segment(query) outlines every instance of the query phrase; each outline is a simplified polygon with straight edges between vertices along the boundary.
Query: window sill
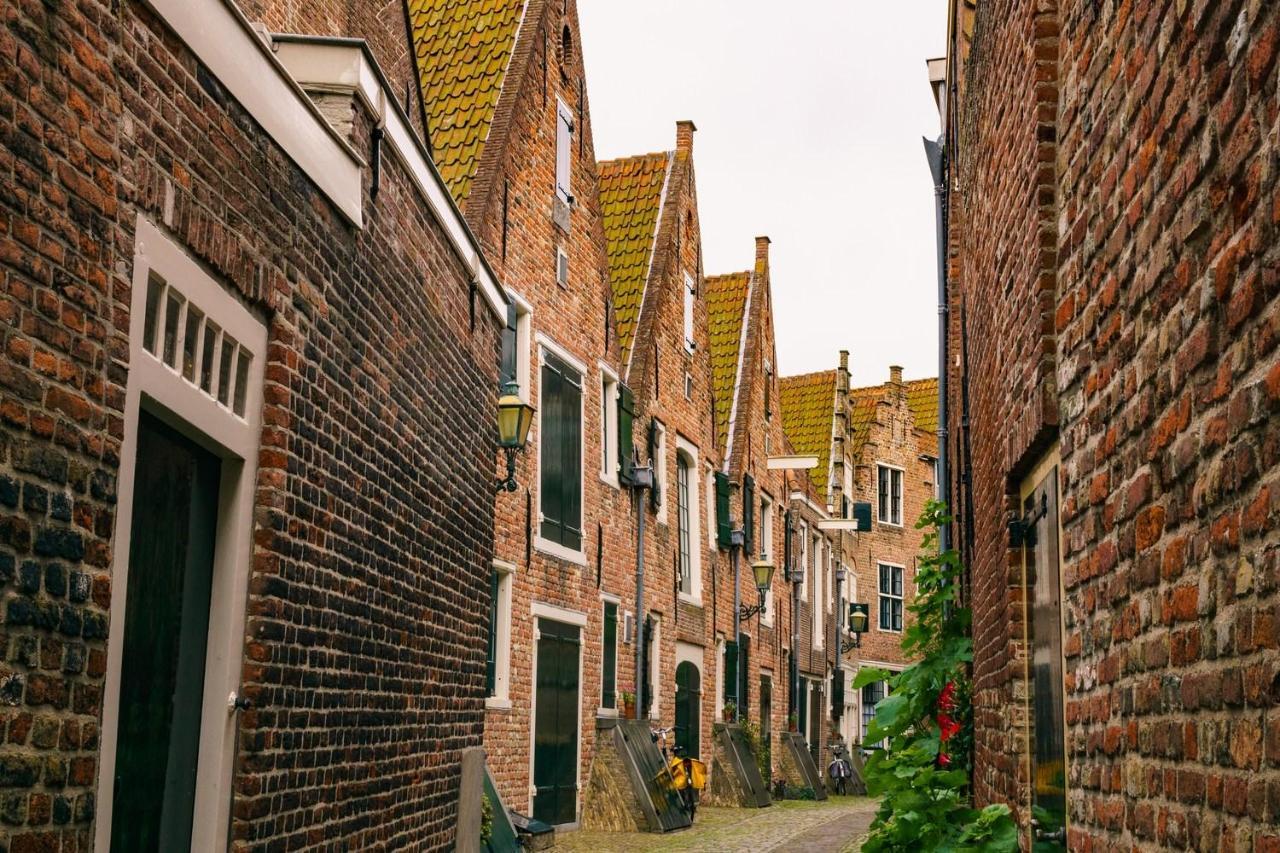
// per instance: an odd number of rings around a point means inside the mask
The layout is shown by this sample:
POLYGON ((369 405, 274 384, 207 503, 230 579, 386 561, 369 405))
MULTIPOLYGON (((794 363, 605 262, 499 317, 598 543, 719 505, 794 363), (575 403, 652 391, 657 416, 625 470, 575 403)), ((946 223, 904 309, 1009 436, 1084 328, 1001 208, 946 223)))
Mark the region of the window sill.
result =
POLYGON ((597 709, 596 714, 597 718, 616 719, 619 715, 617 708, 606 708, 602 707, 597 709))
POLYGON ((620 488, 619 482, 616 476, 611 477, 601 473, 599 476, 600 481, 616 490, 620 488))
POLYGON ((896 523, 891 521, 877 519, 876 525, 899 530, 903 529, 904 525, 900 522, 896 523))
POLYGON ((574 551, 558 543, 546 540, 539 536, 534 537, 534 549, 539 552, 548 555, 584 568, 587 564, 585 553, 581 551, 574 551))
POLYGON ((512 708, 512 703, 509 698, 501 697, 487 697, 485 704, 486 710, 499 711, 510 711, 512 708))
POLYGON ((678 592, 678 601, 698 607, 702 607, 703 603, 702 599, 700 595, 689 594, 682 592, 678 592))

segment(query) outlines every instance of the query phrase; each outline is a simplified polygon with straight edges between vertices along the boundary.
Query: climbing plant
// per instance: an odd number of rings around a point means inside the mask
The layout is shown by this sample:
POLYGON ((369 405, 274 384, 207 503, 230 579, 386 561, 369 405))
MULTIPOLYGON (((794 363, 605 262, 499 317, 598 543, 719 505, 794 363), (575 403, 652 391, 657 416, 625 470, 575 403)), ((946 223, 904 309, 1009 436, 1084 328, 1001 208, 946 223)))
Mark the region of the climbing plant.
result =
POLYGON ((1018 850, 1018 830, 1006 805, 993 805, 981 810, 972 807, 969 779, 972 756, 972 719, 968 673, 972 655, 969 611, 960 604, 959 593, 962 567, 955 551, 938 552, 938 528, 949 521, 944 503, 930 500, 915 527, 927 530, 916 572, 917 595, 908 610, 912 614, 900 644, 907 658, 916 662, 898 674, 874 668, 862 668, 853 684, 855 690, 877 681, 888 681, 890 694, 877 704, 864 738, 867 746, 887 741, 888 750, 876 750, 867 761, 864 774, 869 793, 882 799, 863 850, 867 853, 935 851, 942 853, 1000 853, 1018 850))

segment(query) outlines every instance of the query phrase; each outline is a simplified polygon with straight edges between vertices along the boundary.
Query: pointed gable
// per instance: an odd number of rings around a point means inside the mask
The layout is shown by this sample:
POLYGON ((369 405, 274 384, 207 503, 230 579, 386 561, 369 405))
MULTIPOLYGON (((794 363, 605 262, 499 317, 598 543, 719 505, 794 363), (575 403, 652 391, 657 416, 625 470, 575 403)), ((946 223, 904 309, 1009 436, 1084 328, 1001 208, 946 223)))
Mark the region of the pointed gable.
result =
POLYGON ((525 8, 525 0, 408 0, 414 50, 428 124, 428 136, 433 160, 459 206, 465 205, 493 119, 525 8))
POLYGON ((602 162, 598 164, 602 213, 608 252, 609 274, 622 361, 626 363, 633 343, 650 268, 670 157, 669 153, 661 152, 602 162))
POLYGON ((826 502, 835 413, 837 371, 830 370, 784 378, 780 380, 781 413, 785 434, 797 454, 818 456, 818 466, 809 472, 810 478, 822 502, 826 502))
POLYGON ((746 319, 744 315, 752 275, 747 272, 706 278, 707 303, 716 432, 718 442, 723 449, 726 445, 736 387, 742 338, 746 319))

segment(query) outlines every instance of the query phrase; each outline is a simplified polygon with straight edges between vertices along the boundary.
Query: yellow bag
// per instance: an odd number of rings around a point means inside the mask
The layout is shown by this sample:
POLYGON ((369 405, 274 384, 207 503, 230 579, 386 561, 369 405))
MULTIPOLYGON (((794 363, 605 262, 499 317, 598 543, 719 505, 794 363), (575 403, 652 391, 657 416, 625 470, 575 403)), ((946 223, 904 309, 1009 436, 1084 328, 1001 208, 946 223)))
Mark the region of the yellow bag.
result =
POLYGON ((683 761, 679 758, 675 758, 670 761, 669 766, 669 770, 674 781, 674 786, 676 790, 682 790, 689 785, 689 780, 683 766, 683 761))
POLYGON ((692 785, 694 789, 700 791, 705 789, 707 782, 707 774, 706 765, 698 759, 690 759, 690 773, 692 785))

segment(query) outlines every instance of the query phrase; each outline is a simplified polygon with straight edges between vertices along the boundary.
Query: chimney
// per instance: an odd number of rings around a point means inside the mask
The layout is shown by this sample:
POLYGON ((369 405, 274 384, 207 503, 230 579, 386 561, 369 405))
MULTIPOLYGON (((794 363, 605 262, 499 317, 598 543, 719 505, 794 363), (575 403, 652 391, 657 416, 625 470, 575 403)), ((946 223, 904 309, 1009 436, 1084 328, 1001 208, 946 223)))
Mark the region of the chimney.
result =
POLYGON ((693 136, 697 129, 693 121, 689 120, 676 121, 677 134, 676 135, 676 152, 687 156, 692 154, 693 136))
POLYGON ((839 354, 839 367, 837 377, 837 390, 843 394, 849 390, 850 383, 849 366, 849 350, 841 350, 839 354))
POLYGON ((890 384, 897 385, 902 385, 903 381, 903 367, 895 365, 890 367, 890 384))
POLYGON ((849 361, 849 350, 841 350, 839 353, 839 363, 841 372, 848 373, 849 361))
POLYGON ((767 236, 759 236, 755 238, 756 248, 755 258, 757 266, 762 264, 767 266, 769 257, 769 246, 772 240, 767 236))

